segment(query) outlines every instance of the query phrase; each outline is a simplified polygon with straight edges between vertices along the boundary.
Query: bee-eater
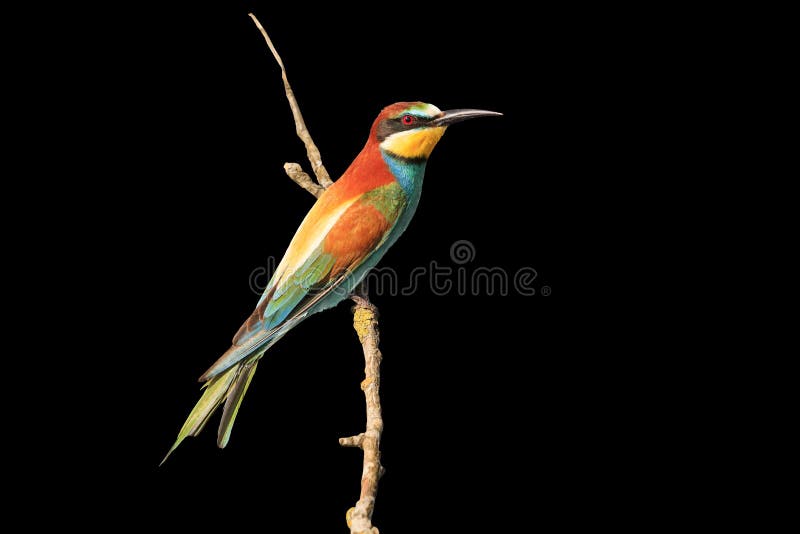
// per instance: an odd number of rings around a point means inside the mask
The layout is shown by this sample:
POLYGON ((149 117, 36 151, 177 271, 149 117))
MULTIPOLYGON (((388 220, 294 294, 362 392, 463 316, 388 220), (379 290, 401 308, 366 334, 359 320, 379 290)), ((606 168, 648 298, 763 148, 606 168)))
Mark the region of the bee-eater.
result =
POLYGON ((199 379, 204 383, 205 391, 185 422, 167 456, 188 436, 197 436, 218 406, 225 402, 218 434, 218 447, 226 447, 240 405, 263 354, 284 335, 308 316, 332 307, 344 300, 406 229, 418 205, 427 159, 449 125, 476 117, 502 115, 496 112, 468 109, 442 111, 433 105, 420 102, 399 102, 384 108, 374 122, 365 146, 342 176, 320 196, 299 227, 252 314, 235 335, 231 346, 199 379))

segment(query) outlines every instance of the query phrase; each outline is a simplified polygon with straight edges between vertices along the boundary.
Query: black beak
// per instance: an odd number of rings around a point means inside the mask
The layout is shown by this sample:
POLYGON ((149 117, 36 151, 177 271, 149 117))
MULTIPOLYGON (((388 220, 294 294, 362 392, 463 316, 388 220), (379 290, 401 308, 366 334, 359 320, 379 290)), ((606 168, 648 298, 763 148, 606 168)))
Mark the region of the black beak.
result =
POLYGON ((497 112, 473 109, 455 109, 444 111, 430 123, 433 126, 448 126, 455 123, 474 118, 486 116, 502 116, 502 113, 497 112))

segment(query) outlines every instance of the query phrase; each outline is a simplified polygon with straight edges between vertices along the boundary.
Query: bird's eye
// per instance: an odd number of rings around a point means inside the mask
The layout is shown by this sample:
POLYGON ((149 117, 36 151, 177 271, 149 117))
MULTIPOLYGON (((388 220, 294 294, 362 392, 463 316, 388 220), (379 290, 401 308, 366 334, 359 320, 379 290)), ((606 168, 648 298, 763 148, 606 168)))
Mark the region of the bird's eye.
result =
POLYGON ((407 115, 402 116, 401 120, 402 124, 406 125, 406 126, 414 124, 416 121, 416 117, 407 114, 407 115))

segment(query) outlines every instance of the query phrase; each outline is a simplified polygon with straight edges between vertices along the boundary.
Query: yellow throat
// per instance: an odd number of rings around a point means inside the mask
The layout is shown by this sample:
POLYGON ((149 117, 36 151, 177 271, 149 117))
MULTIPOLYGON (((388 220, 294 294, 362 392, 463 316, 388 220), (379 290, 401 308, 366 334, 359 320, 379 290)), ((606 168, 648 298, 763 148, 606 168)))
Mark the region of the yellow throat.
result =
POLYGON ((395 133, 383 141, 379 146, 384 150, 404 158, 414 159, 423 158, 427 159, 447 128, 445 125, 440 127, 432 127, 395 133))

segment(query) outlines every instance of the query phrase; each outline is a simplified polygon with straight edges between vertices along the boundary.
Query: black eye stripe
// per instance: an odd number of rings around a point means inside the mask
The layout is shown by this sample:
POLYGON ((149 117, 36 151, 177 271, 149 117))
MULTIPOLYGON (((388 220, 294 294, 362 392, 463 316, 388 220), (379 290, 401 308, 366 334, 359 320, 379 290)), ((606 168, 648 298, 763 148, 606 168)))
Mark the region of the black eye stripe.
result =
POLYGON ((388 118, 382 121, 378 127, 377 134, 378 141, 382 142, 385 138, 394 133, 420 128, 425 126, 433 120, 433 118, 423 117, 406 113, 400 115, 393 118, 388 118), (402 122, 403 117, 407 115, 412 115, 416 120, 407 125, 402 122))

